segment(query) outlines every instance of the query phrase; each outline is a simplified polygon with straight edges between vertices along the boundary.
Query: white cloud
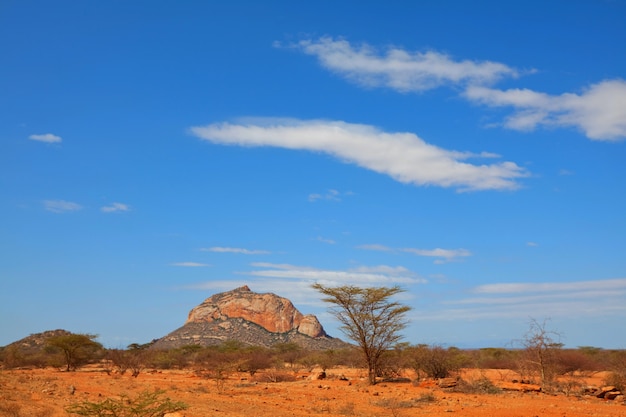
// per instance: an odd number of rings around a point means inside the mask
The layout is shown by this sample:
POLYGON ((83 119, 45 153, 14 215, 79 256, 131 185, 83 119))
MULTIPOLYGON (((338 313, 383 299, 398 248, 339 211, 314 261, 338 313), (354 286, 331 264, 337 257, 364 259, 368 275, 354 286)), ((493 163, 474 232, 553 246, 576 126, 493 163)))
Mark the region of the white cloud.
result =
POLYGON ((430 249, 406 248, 391 248, 383 245, 375 244, 371 244, 367 245, 361 245, 356 248, 360 249, 389 252, 401 252, 410 253, 419 256, 441 258, 434 261, 437 264, 451 262, 461 257, 468 257, 472 255, 470 251, 466 249, 444 249, 440 248, 430 249))
MULTIPOLYGON (((346 270, 329 270, 306 266, 260 262, 250 263, 254 270, 245 272, 240 272, 239 275, 246 275, 247 279, 233 279, 218 281, 210 281, 184 286, 185 289, 197 290, 228 291, 245 284, 249 286, 254 292, 271 292, 287 298, 299 308, 304 305, 319 308, 327 307, 322 301, 318 292, 312 288, 312 284, 317 283, 330 286, 349 285, 366 286, 381 286, 422 284, 427 282, 415 273, 402 266, 389 266, 385 265, 369 266, 362 266, 346 270)), ((411 297, 408 293, 403 297, 411 297)))
POLYGON ((62 137, 49 133, 45 134, 33 134, 29 136, 29 139, 32 140, 49 143, 59 143, 62 141, 62 137))
POLYGON ((516 304, 523 304, 541 302, 555 302, 560 299, 600 298, 614 296, 615 292, 612 290, 603 290, 599 291, 590 291, 558 292, 552 292, 548 294, 536 294, 519 296, 501 297, 484 297, 468 298, 460 300, 446 302, 450 304, 483 304, 487 305, 516 304))
POLYGON ((213 252, 222 253, 230 253, 250 255, 264 254, 268 254, 271 252, 263 250, 253 250, 241 248, 225 247, 212 247, 208 248, 202 248, 201 251, 213 252))
POLYGON ((466 257, 471 256, 471 251, 464 249, 443 249, 439 248, 431 249, 404 248, 403 248, 401 251, 414 254, 420 256, 429 257, 433 257, 442 258, 448 261, 452 260, 459 257, 466 257))
POLYGON ((369 250, 377 251, 381 251, 385 252, 394 251, 394 249, 388 247, 383 245, 377 244, 364 244, 366 245, 361 245, 357 246, 358 249, 369 250))
POLYGON ((68 201, 62 200, 46 200, 43 202, 45 210, 56 213, 61 213, 79 211, 84 207, 76 203, 68 201))
POLYGON ((295 265, 289 264, 281 264, 266 262, 255 262, 250 264, 252 265, 250 266, 261 268, 266 268, 281 269, 286 270, 298 268, 300 269, 305 268, 307 268, 311 270, 315 270, 315 268, 311 267, 296 267, 295 265))
POLYGON ((626 296, 626 278, 605 280, 539 283, 502 283, 477 286, 471 292, 482 296, 444 301, 443 306, 459 306, 459 308, 444 308, 433 314, 426 313, 417 315, 416 320, 429 319, 448 319, 511 318, 527 318, 534 315, 539 315, 545 317, 561 317, 571 319, 583 316, 602 316, 626 313, 626 304, 624 300, 626 296))
POLYGON ((111 204, 110 205, 101 207, 101 211, 107 213, 119 212, 123 212, 130 211, 130 207, 128 205, 121 203, 115 202, 111 204))
POLYGON ((611 290, 626 289, 626 278, 618 278, 620 279, 597 280, 569 282, 555 283, 502 283, 482 285, 474 288, 473 293, 495 294, 512 293, 539 292, 556 292, 579 291, 606 290, 611 290))
POLYGON ((323 37, 317 40, 304 40, 288 46, 317 57, 322 66, 359 84, 370 87, 386 87, 401 92, 418 92, 446 85, 461 85, 467 88, 463 95, 469 100, 493 107, 511 107, 516 110, 501 124, 508 129, 529 131, 539 127, 566 127, 579 129, 591 140, 616 141, 626 139, 626 81, 621 79, 609 79, 590 86, 580 94, 568 93, 552 95, 527 89, 498 90, 486 86, 506 77, 518 77, 520 72, 504 64, 496 62, 468 60, 458 61, 443 53, 435 51, 413 52, 391 46, 383 53, 364 43, 357 47, 345 40, 323 37))
POLYGON ((206 267, 210 266, 209 264, 194 262, 178 262, 177 263, 173 263, 169 264, 172 266, 185 267, 206 267))
POLYGON ((331 37, 323 37, 317 40, 304 40, 290 46, 301 50, 305 53, 317 57, 321 65, 359 84, 370 87, 386 87, 402 92, 417 92, 435 88, 447 84, 480 84, 491 83, 503 77, 518 77, 518 71, 503 64, 489 61, 456 61, 446 54, 434 51, 420 52, 413 52, 394 47, 388 48, 384 53, 380 53, 372 47, 366 44, 355 47, 345 40, 338 40, 331 37))
POLYGON ((506 118, 503 124, 507 128, 524 131, 530 131, 539 126, 554 127, 572 127, 582 130, 588 138, 595 140, 616 141, 626 138, 626 81, 619 79, 601 81, 585 89, 582 94, 566 93, 559 95, 551 95, 526 89, 517 89, 501 90, 489 88, 482 86, 469 86, 463 95, 471 101, 494 107, 511 107, 515 109, 514 113, 506 118))
POLYGON ((610 298, 592 297, 585 299, 570 298, 566 299, 548 298, 540 300, 528 300, 524 302, 515 302, 506 298, 502 303, 497 305, 483 304, 470 305, 462 308, 447 308, 438 310, 434 309, 426 311, 416 310, 411 317, 411 321, 458 320, 499 319, 527 319, 534 316, 557 318, 563 318, 569 321, 581 317, 623 316, 626 312, 626 306, 623 301, 625 294, 621 293, 610 298))
POLYGON ((320 236, 319 236, 315 239, 318 241, 324 243, 333 245, 336 244, 336 241, 332 239, 324 238, 320 236))
MULTIPOLYGON (((322 152, 335 156, 341 160, 387 175, 400 182, 423 186, 455 187, 460 191, 477 190, 509 190, 518 188, 517 179, 529 176, 526 170, 512 162, 474 165, 464 161, 470 158, 474 158, 478 156, 471 153, 446 150, 427 143, 413 133, 388 133, 368 125, 346 123, 341 121, 274 119, 256 118, 236 124, 225 122, 190 128, 191 133, 202 139, 219 144, 245 146, 271 146, 289 149, 322 152)), ((493 157, 493 154, 480 154, 478 157, 493 157)))
MULTIPOLYGON (((222 280, 215 280, 187 285, 180 288, 191 290, 211 291, 212 293, 229 291, 244 285, 248 285, 251 290, 258 293, 273 293, 291 300, 298 310, 303 306, 314 306, 320 308, 326 307, 320 297, 319 293, 311 287, 312 282, 306 281, 293 281, 286 285, 283 279, 259 278, 250 278, 243 280, 236 279, 222 280)), ((321 319, 320 315, 317 316, 321 319)))
MULTIPOLYGON (((338 201, 337 202, 341 201, 341 194, 343 193, 333 189, 329 189, 326 193, 322 194, 316 193, 309 194, 308 199, 311 203, 319 200, 338 201)), ((344 195, 352 195, 349 192, 344 195)))
POLYGON ((257 270, 246 272, 246 274, 258 277, 303 280, 311 283, 318 282, 328 285, 336 286, 341 285, 375 285, 408 284, 425 283, 426 281, 404 267, 392 267, 383 265, 372 267, 361 267, 345 270, 329 270, 321 269, 305 266, 298 266, 286 264, 254 263, 252 267, 263 268, 257 270))
POLYGON ((352 271, 360 272, 365 273, 380 273, 393 276, 400 276, 408 274, 412 274, 412 272, 405 267, 399 266, 394 267, 386 265, 379 265, 375 266, 362 266, 353 268, 352 271))

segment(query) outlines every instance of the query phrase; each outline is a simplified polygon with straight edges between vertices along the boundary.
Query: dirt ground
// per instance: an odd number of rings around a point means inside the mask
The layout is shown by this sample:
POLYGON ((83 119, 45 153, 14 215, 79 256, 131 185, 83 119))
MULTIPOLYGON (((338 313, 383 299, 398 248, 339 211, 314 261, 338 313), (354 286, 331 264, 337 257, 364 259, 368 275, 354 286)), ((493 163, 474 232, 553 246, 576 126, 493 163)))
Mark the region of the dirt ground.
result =
POLYGON ((603 377, 601 373, 573 380, 573 393, 553 395, 532 391, 536 386, 511 382, 517 377, 512 371, 492 370, 465 370, 463 379, 473 381, 486 376, 496 385, 507 389, 495 394, 476 394, 458 393, 438 387, 434 382, 415 383, 407 380, 399 382, 382 382, 374 386, 367 385, 360 370, 336 369, 328 371, 327 378, 320 380, 311 379, 311 373, 299 372, 292 382, 257 382, 264 375, 230 374, 226 380, 207 379, 188 371, 145 372, 134 378, 130 375, 107 374, 99 369, 85 369, 75 372, 64 372, 54 369, 0 371, 0 417, 68 417, 65 406, 82 401, 101 401, 108 397, 135 396, 144 391, 165 390, 164 397, 184 402, 190 407, 179 414, 186 417, 225 416, 265 417, 302 416, 363 416, 367 417, 440 415, 518 417, 611 417, 626 416, 624 401, 611 401, 588 396, 576 395, 579 388, 586 385, 602 386, 603 377))

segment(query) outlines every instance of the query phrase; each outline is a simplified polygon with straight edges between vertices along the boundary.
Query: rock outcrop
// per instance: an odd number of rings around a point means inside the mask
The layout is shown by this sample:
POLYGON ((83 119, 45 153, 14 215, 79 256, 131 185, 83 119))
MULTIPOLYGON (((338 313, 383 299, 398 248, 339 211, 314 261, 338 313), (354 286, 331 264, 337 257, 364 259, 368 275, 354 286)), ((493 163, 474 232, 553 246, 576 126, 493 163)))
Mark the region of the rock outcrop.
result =
POLYGON ((240 318, 256 324, 273 333, 284 333, 294 330, 311 337, 322 337, 327 335, 315 315, 302 315, 289 300, 271 293, 260 294, 252 292, 247 285, 231 291, 217 294, 208 298, 202 303, 190 311, 186 323, 198 323, 219 321, 231 318, 240 318))
POLYGON ((314 315, 304 315, 298 311, 290 300, 271 293, 255 293, 245 286, 230 291, 216 294, 208 298, 189 312, 186 322, 182 327, 154 342, 152 347, 156 349, 167 349, 189 345, 198 345, 205 346, 216 345, 229 341, 236 341, 246 345, 270 347, 282 343, 295 343, 304 348, 317 350, 342 348, 350 346, 339 339, 328 336, 322 326, 314 315))

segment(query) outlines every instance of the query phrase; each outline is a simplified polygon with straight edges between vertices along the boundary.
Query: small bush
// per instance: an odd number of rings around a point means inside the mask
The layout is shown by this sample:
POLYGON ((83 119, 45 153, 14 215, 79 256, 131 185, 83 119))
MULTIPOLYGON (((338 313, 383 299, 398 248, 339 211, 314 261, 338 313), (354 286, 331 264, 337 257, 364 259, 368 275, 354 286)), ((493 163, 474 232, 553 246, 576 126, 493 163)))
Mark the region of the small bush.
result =
POLYGON ((473 353, 474 359, 474 366, 483 369, 516 369, 518 360, 517 357, 518 352, 504 349, 505 348, 483 348, 473 353))
POLYGON ((413 400, 417 403, 431 403, 436 402, 436 397, 432 392, 428 392, 422 394, 418 397, 413 400))
POLYGON ((281 371, 275 370, 267 370, 266 372, 260 373, 255 374, 253 380, 256 382, 268 382, 272 383, 285 382, 292 382, 296 381, 296 377, 293 374, 281 371))
POLYGON ((612 385, 619 389, 620 391, 625 392, 626 390, 626 350, 621 350, 617 351, 611 352, 610 365, 611 372, 605 381, 608 385, 612 385))
POLYGON ((559 372, 565 375, 574 375, 578 373, 582 373, 596 371, 600 370, 598 365, 594 358, 582 351, 574 350, 561 350, 557 358, 559 372))
POLYGON ((379 366, 377 370, 377 377, 382 378, 385 380, 392 380, 400 378, 403 376, 405 369, 411 367, 411 358, 405 352, 401 345, 398 348, 384 352, 380 360, 379 366))
POLYGON ((496 394, 501 393, 502 390, 500 388, 493 384, 491 380, 484 376, 474 380, 465 380, 461 379, 454 389, 455 392, 463 393, 468 394, 496 394))
POLYGON ((560 392, 564 393, 566 396, 575 395, 580 395, 583 391, 583 383, 575 378, 570 377, 556 383, 555 389, 560 392))
POLYGON ((401 409, 411 408, 415 406, 415 402, 410 400, 401 400, 397 398, 386 398, 388 399, 383 399, 375 403, 376 406, 384 408, 391 410, 393 415, 396 415, 396 410, 401 409))
POLYGON ((262 350, 254 350, 242 356, 240 363, 238 367, 238 371, 243 372, 248 372, 252 376, 260 370, 270 368, 272 365, 272 357, 268 351, 262 350))
POLYGON ((108 398, 100 402, 92 402, 86 401, 70 405, 66 410, 69 414, 92 417, 160 417, 167 413, 183 410, 188 407, 185 403, 173 401, 168 398, 160 398, 164 391, 159 391, 149 392, 147 391, 142 393, 137 398, 132 399, 127 396, 123 396, 119 399, 108 398))
POLYGON ((20 413, 21 407, 22 406, 17 403, 13 402, 2 402, 4 403, 0 403, 0 416, 15 417, 20 417, 20 413))
POLYGON ((355 405, 353 402, 349 402, 345 404, 340 408, 339 407, 338 413, 345 416, 352 416, 356 415, 355 410, 355 405))
MULTIPOLYGON (((51 417, 55 414, 53 409, 48 407, 44 407, 44 408, 36 410, 29 412, 29 417, 51 417)), ((0 415, 2 415, 1 412, 0 415)))
POLYGON ((444 378, 448 377, 453 373, 459 371, 462 366, 466 363, 467 359, 459 349, 452 347, 446 349, 440 346, 432 346, 418 345, 418 346, 410 348, 409 353, 411 366, 420 380, 424 376, 432 378, 444 378))
POLYGON ((623 392, 626 391, 626 374, 621 373, 613 371, 608 374, 604 381, 605 385, 615 386, 619 390, 623 392))

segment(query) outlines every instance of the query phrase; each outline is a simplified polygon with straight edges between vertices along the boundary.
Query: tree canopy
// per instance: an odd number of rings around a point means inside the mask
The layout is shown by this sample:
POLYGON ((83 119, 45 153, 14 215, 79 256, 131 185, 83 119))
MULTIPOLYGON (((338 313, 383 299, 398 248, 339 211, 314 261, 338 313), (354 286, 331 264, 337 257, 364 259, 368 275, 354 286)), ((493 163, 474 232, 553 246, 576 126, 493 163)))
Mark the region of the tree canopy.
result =
POLYGON ((53 349, 58 349, 63 352, 67 371, 71 371, 76 369, 86 361, 92 357, 96 351, 100 351, 102 349, 102 345, 94 340, 98 335, 84 334, 68 334, 51 337, 47 342, 47 346, 53 349))
POLYGON ((406 327, 405 313, 411 308, 390 299, 404 290, 397 286, 391 287, 369 287, 363 288, 351 285, 335 287, 327 287, 318 283, 313 285, 315 289, 325 296, 322 301, 335 305, 330 310, 340 323, 342 332, 359 347, 367 364, 369 382, 375 385, 382 354, 402 338, 400 331, 406 327))

